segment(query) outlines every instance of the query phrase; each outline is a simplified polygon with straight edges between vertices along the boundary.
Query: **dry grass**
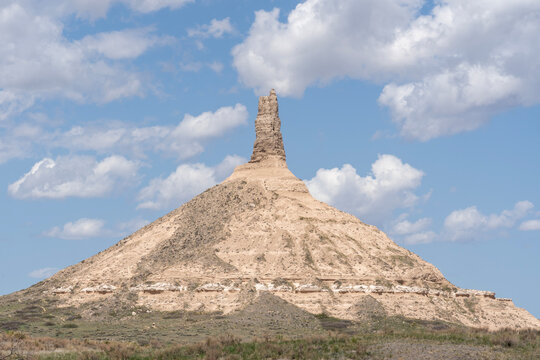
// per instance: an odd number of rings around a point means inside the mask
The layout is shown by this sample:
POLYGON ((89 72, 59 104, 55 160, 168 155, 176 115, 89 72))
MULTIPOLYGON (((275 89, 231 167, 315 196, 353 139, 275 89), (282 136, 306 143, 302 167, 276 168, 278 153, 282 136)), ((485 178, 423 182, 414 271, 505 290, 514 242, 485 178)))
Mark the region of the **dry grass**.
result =
MULTIPOLYGON (((164 343, 155 339, 142 344, 130 342, 56 338, 52 337, 31 337, 23 333, 10 331, 0 333, 0 359, 46 359, 57 360, 80 359, 140 359, 268 359, 272 358, 289 359, 319 359, 338 358, 349 359, 382 358, 390 351, 405 351, 409 354, 419 353, 426 345, 442 353, 458 355, 473 353, 483 354, 486 358, 509 359, 533 359, 540 358, 540 331, 526 330, 522 331, 506 330, 491 332, 485 330, 460 327, 440 322, 413 321, 402 318, 386 318, 370 324, 370 328, 356 329, 354 334, 347 334, 354 324, 320 314, 317 318, 327 332, 299 339, 275 337, 263 337, 246 340, 233 335, 226 335, 208 338, 204 341, 189 345, 180 345, 173 343, 164 343)), ((445 358, 433 355, 434 359, 445 358)))

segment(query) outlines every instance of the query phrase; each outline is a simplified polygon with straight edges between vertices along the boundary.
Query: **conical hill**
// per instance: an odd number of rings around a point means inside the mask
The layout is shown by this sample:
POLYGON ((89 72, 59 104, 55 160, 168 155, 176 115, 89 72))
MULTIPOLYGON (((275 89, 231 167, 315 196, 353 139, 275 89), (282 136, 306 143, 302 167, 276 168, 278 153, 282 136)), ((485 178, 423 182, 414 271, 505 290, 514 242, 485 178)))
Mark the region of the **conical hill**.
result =
POLYGON ((392 241, 381 230, 313 198, 302 181, 295 177, 287 168, 281 132, 276 93, 272 91, 269 96, 260 97, 258 114, 255 124, 257 136, 251 161, 238 167, 229 178, 99 254, 63 270, 26 291, 56 298, 62 306, 73 306, 130 295, 138 305, 160 310, 222 311, 226 314, 246 307, 262 294, 269 292, 311 313, 326 313, 344 319, 359 320, 365 303, 375 301, 384 313, 428 320, 442 320, 480 327, 497 328, 540 328, 539 320, 524 310, 517 308, 509 299, 495 299, 495 293, 460 289, 448 282, 437 268, 392 241))

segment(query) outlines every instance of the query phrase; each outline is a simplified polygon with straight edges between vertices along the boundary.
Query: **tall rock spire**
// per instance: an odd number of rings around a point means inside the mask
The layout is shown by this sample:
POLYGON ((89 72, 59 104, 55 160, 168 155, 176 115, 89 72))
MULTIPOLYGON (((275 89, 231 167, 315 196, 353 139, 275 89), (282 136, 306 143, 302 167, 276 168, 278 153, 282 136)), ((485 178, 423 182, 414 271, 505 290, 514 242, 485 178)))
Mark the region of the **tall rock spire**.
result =
POLYGON ((251 157, 250 163, 257 163, 269 158, 275 158, 279 160, 285 161, 286 157, 280 128, 281 122, 279 117, 278 104, 276 93, 272 88, 269 95, 259 97, 258 110, 258 114, 255 122, 256 138, 254 145, 253 153, 251 157))

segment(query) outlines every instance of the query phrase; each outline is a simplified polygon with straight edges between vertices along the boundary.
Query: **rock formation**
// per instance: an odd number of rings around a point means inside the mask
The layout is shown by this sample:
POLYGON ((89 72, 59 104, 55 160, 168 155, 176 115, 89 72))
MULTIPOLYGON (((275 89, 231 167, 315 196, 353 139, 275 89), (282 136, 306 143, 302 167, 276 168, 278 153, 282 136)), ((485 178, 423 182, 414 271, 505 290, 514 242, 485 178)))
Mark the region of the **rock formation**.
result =
POLYGON ((260 97, 253 154, 249 163, 237 167, 229 178, 99 254, 61 271, 52 277, 26 290, 22 293, 55 297, 61 306, 73 306, 127 296, 141 306, 162 310, 222 311, 226 314, 247 306, 264 293, 272 293, 290 303, 312 313, 324 313, 344 319, 362 320, 361 310, 366 303, 374 304, 383 313, 430 320, 438 319, 477 327, 500 328, 540 328, 539 320, 507 299, 496 299, 493 292, 460 289, 447 281, 437 268, 396 244, 377 228, 313 198, 303 182, 294 176, 287 168, 281 133, 276 93, 272 91, 269 96, 260 97))
POLYGON ((279 116, 278 102, 276 92, 272 89, 268 96, 262 96, 259 98, 258 113, 255 123, 256 137, 252 156, 250 162, 255 163, 272 158, 285 162, 286 158, 281 131, 281 122, 279 116))

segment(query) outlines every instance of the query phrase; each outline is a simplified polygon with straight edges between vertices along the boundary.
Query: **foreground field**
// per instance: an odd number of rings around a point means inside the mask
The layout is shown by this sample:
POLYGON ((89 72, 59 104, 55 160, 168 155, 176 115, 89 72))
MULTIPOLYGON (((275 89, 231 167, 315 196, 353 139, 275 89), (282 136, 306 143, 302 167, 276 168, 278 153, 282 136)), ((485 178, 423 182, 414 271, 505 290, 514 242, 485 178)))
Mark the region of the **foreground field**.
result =
MULTIPOLYGON (((256 339, 244 342, 230 335, 217 338, 209 338, 204 342, 188 345, 165 344, 153 338, 148 344, 139 344, 131 342, 105 341, 39 337, 31 337, 19 332, 4 332, 0 336, 1 359, 53 359, 57 360, 70 359, 419 359, 536 359, 540 358, 539 337, 538 332, 526 331, 522 332, 502 331, 491 333, 478 330, 455 329, 433 330, 433 324, 419 324, 402 320, 394 329, 386 328, 363 334, 347 335, 334 331, 328 332, 326 336, 316 336, 300 339, 256 339)), ((339 320, 321 317, 321 322, 326 325, 335 325, 339 320)))
MULTIPOLYGON (((215 319, 221 315, 162 313, 152 315, 151 320, 159 320, 149 329, 134 330, 136 320, 110 321, 97 324, 86 323, 81 319, 71 319, 59 324, 44 325, 57 336, 50 337, 39 336, 39 327, 26 328, 32 332, 7 330, 0 333, 0 359, 52 359, 56 360, 73 359, 412 359, 416 360, 433 359, 540 359, 540 332, 531 330, 521 331, 508 330, 495 332, 466 328, 439 322, 423 322, 394 317, 374 318, 362 324, 354 323, 321 315, 313 316, 311 323, 299 323, 300 328, 284 327, 276 331, 263 322, 258 324, 259 318, 246 318, 244 322, 235 322, 237 327, 223 331, 222 321, 235 321, 226 318, 215 319), (222 331, 222 336, 206 336, 205 332, 215 333, 222 331), (198 334, 196 329, 205 330, 198 334), (191 322, 191 326, 185 326, 187 322, 191 322)), ((2 321, 2 326, 14 325, 2 321)))
POLYGON ((244 359, 467 359, 540 359, 540 330, 506 330, 490 332, 440 321, 429 322, 384 315, 374 298, 371 305, 365 303, 362 321, 355 322, 334 318, 324 314, 313 315, 272 295, 261 295, 256 302, 239 311, 230 314, 193 312, 188 311, 160 312, 133 306, 131 302, 96 303, 77 308, 58 308, 54 298, 28 299, 12 296, 0 297, 0 359, 244 359), (87 317, 89 310, 93 315, 87 317))

